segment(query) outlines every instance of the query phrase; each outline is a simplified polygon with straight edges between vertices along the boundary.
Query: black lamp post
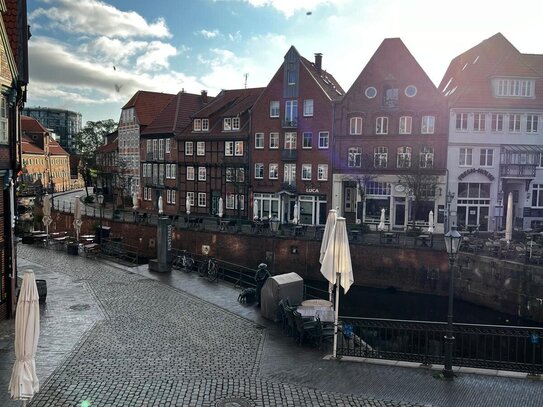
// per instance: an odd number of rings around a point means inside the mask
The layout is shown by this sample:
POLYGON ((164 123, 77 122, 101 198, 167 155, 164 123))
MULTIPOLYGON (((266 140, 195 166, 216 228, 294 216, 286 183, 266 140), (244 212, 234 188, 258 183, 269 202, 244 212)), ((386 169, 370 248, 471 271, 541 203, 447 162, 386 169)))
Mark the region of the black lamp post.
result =
POLYGON ((446 230, 449 231, 451 227, 451 213, 450 206, 455 196, 454 192, 448 192, 446 196, 447 210, 447 221, 446 230))
POLYGON ((503 209, 503 203, 504 193, 501 189, 498 193, 498 221, 496 227, 498 231, 502 229, 503 209))
POLYGON ((462 241, 462 237, 456 229, 456 226, 452 226, 444 237, 449 261, 449 284, 448 303, 447 326, 447 333, 445 337, 445 359, 444 363, 443 376, 448 379, 453 379, 454 375, 452 368, 453 351, 455 339, 453 333, 453 310, 454 288, 454 264, 462 241))
POLYGON ((100 229, 98 243, 101 244, 102 242, 102 236, 103 232, 102 229, 103 209, 104 195, 101 193, 100 192, 97 196, 98 201, 100 210, 100 229))
POLYGON ((272 264, 272 272, 275 276, 275 243, 276 235, 279 229, 280 220, 275 215, 270 221, 270 225, 272 233, 273 233, 272 248, 273 263, 272 264))

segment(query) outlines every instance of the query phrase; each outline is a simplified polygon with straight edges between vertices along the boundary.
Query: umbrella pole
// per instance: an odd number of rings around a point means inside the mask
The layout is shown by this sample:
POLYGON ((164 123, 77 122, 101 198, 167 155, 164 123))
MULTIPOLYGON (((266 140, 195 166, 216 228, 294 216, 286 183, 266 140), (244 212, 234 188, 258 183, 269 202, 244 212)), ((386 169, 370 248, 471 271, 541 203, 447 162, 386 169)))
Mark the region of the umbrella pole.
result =
POLYGON ((333 284, 329 282, 329 288, 328 286, 329 296, 329 301, 332 302, 333 302, 333 290, 334 286, 333 284))
POLYGON ((335 310, 334 331, 333 352, 333 359, 337 358, 337 350, 338 334, 338 330, 339 308, 339 283, 340 275, 338 272, 336 275, 336 289, 335 310))

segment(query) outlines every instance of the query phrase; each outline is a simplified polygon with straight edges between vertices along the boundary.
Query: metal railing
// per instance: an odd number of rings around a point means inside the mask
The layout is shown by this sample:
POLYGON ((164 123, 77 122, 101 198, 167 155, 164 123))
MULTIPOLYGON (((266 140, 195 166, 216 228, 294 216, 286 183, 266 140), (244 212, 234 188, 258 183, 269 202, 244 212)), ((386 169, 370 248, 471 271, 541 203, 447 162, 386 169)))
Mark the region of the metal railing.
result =
MULTIPOLYGON (((337 353, 341 356, 408 361, 427 365, 444 363, 444 346, 447 327, 446 323, 417 321, 340 317, 341 323, 352 325, 352 336, 340 335, 337 353)), ((543 328, 464 324, 454 324, 454 336, 453 365, 457 366, 523 372, 535 375, 543 373, 543 328)))
POLYGON ((136 265, 140 263, 140 250, 135 246, 129 245, 122 241, 122 239, 113 237, 114 238, 103 238, 100 247, 100 256, 107 258, 113 261, 125 264, 136 265))

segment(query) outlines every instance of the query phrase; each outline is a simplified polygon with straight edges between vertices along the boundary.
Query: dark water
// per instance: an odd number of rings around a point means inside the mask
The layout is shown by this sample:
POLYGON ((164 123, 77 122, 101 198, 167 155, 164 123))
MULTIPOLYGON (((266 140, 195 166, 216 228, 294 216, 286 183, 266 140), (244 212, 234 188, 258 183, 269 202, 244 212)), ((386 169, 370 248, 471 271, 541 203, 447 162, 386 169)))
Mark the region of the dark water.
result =
MULTIPOLYGON (((376 318, 413 320, 446 322, 447 316, 448 298, 444 297, 431 295, 406 293, 392 290, 364 287, 354 285, 345 296, 341 290, 340 301, 340 315, 346 316, 376 318)), ((486 307, 476 305, 460 300, 454 300, 454 322, 477 324, 532 326, 543 326, 543 325, 514 316, 494 311, 486 307)), ((323 290, 327 290, 327 284, 314 281, 307 281, 306 284, 323 290)))

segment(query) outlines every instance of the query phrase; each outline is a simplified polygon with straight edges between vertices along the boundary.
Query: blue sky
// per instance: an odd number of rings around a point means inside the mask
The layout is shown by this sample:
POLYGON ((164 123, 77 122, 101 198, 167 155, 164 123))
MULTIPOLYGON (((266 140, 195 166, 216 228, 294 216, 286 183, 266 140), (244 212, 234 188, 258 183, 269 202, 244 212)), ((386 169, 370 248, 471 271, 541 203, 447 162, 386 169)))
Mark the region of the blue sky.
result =
POLYGON ((279 67, 290 45, 294 45, 302 55, 311 60, 315 52, 323 52, 323 65, 347 91, 384 38, 400 37, 437 86, 452 58, 498 32, 502 32, 522 53, 543 53, 543 26, 540 21, 543 9, 541 0, 494 1, 464 0, 447 1, 421 0, 143 0, 35 0, 27 3, 32 36, 29 42, 30 76, 27 106, 57 107, 82 112, 83 122, 111 118, 118 121, 121 108, 137 90, 176 93, 182 89, 195 94, 206 88, 212 96, 222 89, 244 87, 244 73, 248 73, 247 87, 265 86, 279 67))

